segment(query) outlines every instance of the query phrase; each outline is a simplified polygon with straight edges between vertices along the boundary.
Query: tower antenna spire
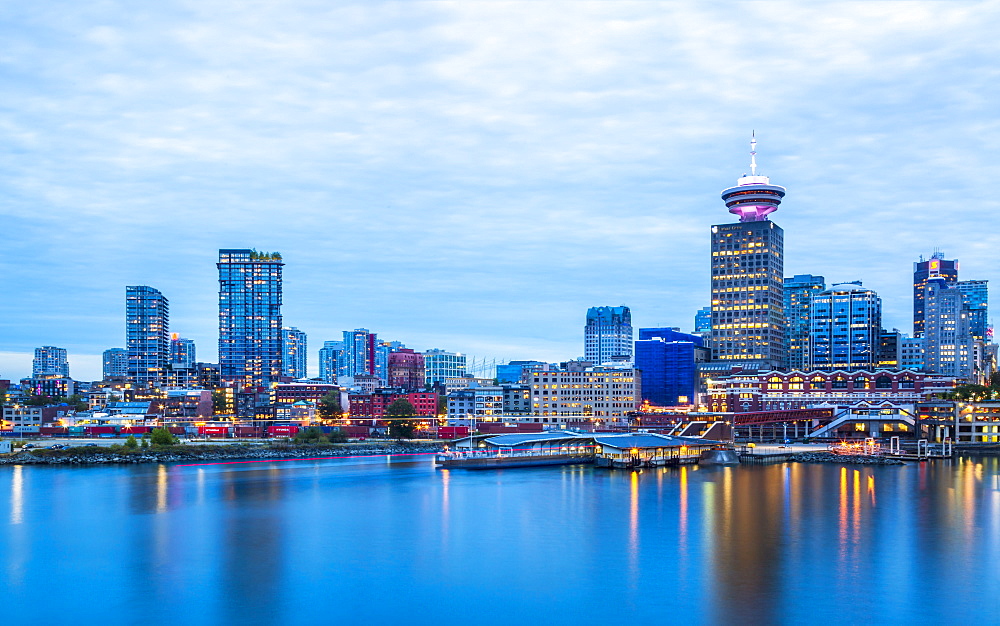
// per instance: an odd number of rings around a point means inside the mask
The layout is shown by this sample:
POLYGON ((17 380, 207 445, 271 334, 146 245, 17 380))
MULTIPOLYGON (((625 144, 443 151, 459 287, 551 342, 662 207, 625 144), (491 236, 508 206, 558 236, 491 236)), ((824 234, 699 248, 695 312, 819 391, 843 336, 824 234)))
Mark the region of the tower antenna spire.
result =
POLYGON ((752 131, 751 148, 751 176, 756 176, 756 146, 755 131, 752 131))

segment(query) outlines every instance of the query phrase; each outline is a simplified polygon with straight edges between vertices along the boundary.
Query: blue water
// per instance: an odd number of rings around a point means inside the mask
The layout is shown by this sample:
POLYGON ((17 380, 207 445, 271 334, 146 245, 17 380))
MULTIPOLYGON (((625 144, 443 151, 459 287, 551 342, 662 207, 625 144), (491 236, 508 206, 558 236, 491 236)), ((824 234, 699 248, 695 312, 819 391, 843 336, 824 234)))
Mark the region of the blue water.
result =
POLYGON ((759 467, 713 467, 649 470, 639 474, 580 466, 486 471, 434 470, 427 457, 382 458, 176 466, 90 467, 0 467, 0 619, 7 624, 532 624, 757 624, 1000 623, 1000 466, 996 457, 879 468, 794 464, 759 467))

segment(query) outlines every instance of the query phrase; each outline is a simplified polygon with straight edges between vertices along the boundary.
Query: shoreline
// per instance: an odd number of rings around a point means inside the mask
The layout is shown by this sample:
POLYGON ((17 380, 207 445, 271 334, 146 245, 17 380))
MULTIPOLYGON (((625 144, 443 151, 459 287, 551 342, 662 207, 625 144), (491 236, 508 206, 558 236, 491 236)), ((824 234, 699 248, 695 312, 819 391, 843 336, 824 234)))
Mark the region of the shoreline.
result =
POLYGON ((292 459, 301 458, 430 453, 443 450, 444 444, 422 442, 418 443, 387 442, 383 443, 312 444, 213 444, 209 445, 185 444, 127 451, 105 447, 76 447, 65 450, 41 449, 17 452, 7 455, 0 455, 0 466, 29 465, 89 465, 167 463, 191 461, 292 459))

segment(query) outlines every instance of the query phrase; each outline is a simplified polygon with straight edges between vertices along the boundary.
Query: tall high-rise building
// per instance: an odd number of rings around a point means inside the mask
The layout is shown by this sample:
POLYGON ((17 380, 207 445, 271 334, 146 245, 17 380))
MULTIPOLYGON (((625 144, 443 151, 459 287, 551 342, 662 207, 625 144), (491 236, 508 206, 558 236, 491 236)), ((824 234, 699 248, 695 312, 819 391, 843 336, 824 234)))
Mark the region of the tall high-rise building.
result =
POLYGON ((785 193, 785 188, 770 184, 769 178, 756 173, 756 140, 751 140, 751 174, 742 176, 735 187, 724 190, 721 195, 730 212, 741 217, 739 222, 711 226, 711 262, 712 324, 711 345, 714 358, 722 362, 761 361, 777 370, 785 365, 785 336, 783 278, 783 230, 767 217, 777 209, 785 193))
POLYGON ((796 275, 783 281, 784 301, 784 312, 786 327, 785 343, 786 355, 786 369, 802 370, 808 367, 809 355, 810 321, 811 315, 812 297, 826 288, 824 276, 796 275))
POLYGON ((51 346, 45 346, 35 349, 32 365, 32 377, 36 378, 40 376, 50 376, 69 377, 69 369, 67 349, 51 346))
POLYGON ((590 307, 586 315, 584 360, 599 365, 612 361, 626 361, 631 359, 633 351, 633 333, 630 310, 628 306, 612 307, 590 307))
POLYGON ((974 338, 979 341, 988 342, 992 340, 988 319, 988 280, 967 280, 956 282, 954 286, 963 294, 963 299, 969 314, 969 320, 970 330, 974 338))
POLYGON ((166 382, 167 369, 170 363, 169 302, 159 290, 148 286, 126 286, 126 348, 128 352, 128 380, 138 388, 155 388, 163 386, 166 382))
POLYGON ((113 378, 125 378, 128 374, 128 353, 126 349, 120 348, 111 348, 103 352, 102 359, 102 373, 104 381, 113 378))
POLYGON ((174 368, 194 369, 196 360, 196 346, 193 340, 180 337, 179 333, 171 333, 170 348, 170 362, 174 368))
POLYGON ((340 365, 344 361, 343 357, 345 350, 345 343, 342 341, 325 341, 323 347, 319 351, 319 377, 325 383, 332 384, 336 384, 340 365))
POLYGON ((925 366, 928 371, 947 376, 952 376, 972 382, 974 368, 973 339, 970 326, 970 318, 963 294, 943 277, 932 277, 927 281, 924 298, 924 332, 925 366))
POLYGON ((809 361, 809 369, 873 369, 877 364, 881 330, 881 300, 873 290, 863 287, 859 281, 851 283, 841 283, 812 296, 812 307, 809 361))
POLYGON ((423 353, 425 369, 425 382, 428 387, 436 383, 444 383, 446 378, 454 378, 466 376, 466 355, 438 349, 431 349, 423 353))
POLYGON ((219 299, 219 365, 223 381, 244 388, 269 386, 272 381, 281 375, 282 363, 282 258, 279 253, 260 253, 250 249, 220 249, 218 265, 220 286, 219 299))
POLYGON ((307 337, 305 332, 293 327, 284 327, 283 332, 283 362, 282 371, 283 375, 295 378, 307 378, 307 337))
POLYGON ((353 377, 358 376, 377 376, 377 350, 378 342, 377 335, 364 328, 360 328, 352 331, 343 331, 343 337, 344 351, 341 365, 338 373, 343 376, 353 377))
POLYGON ((928 280, 938 278, 948 285, 954 285, 958 280, 959 264, 957 260, 945 260, 943 254, 939 251, 935 251, 931 258, 926 260, 921 256, 920 260, 914 264, 913 292, 914 296, 913 307, 913 337, 922 337, 924 333, 925 306, 924 302, 928 280))

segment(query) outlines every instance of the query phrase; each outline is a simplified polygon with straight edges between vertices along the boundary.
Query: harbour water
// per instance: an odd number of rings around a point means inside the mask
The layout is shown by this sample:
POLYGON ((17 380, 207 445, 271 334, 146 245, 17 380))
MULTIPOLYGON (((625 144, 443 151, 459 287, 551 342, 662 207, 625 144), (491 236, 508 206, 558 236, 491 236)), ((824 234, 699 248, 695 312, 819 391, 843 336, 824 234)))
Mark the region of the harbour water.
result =
POLYGON ((573 466, 480 471, 434 470, 430 456, 223 464, 110 467, 0 467, 0 606, 7 624, 440 624, 765 623, 911 624, 1000 623, 1000 465, 997 458, 967 458, 895 467, 786 464, 763 466, 665 468, 637 473, 573 466))

